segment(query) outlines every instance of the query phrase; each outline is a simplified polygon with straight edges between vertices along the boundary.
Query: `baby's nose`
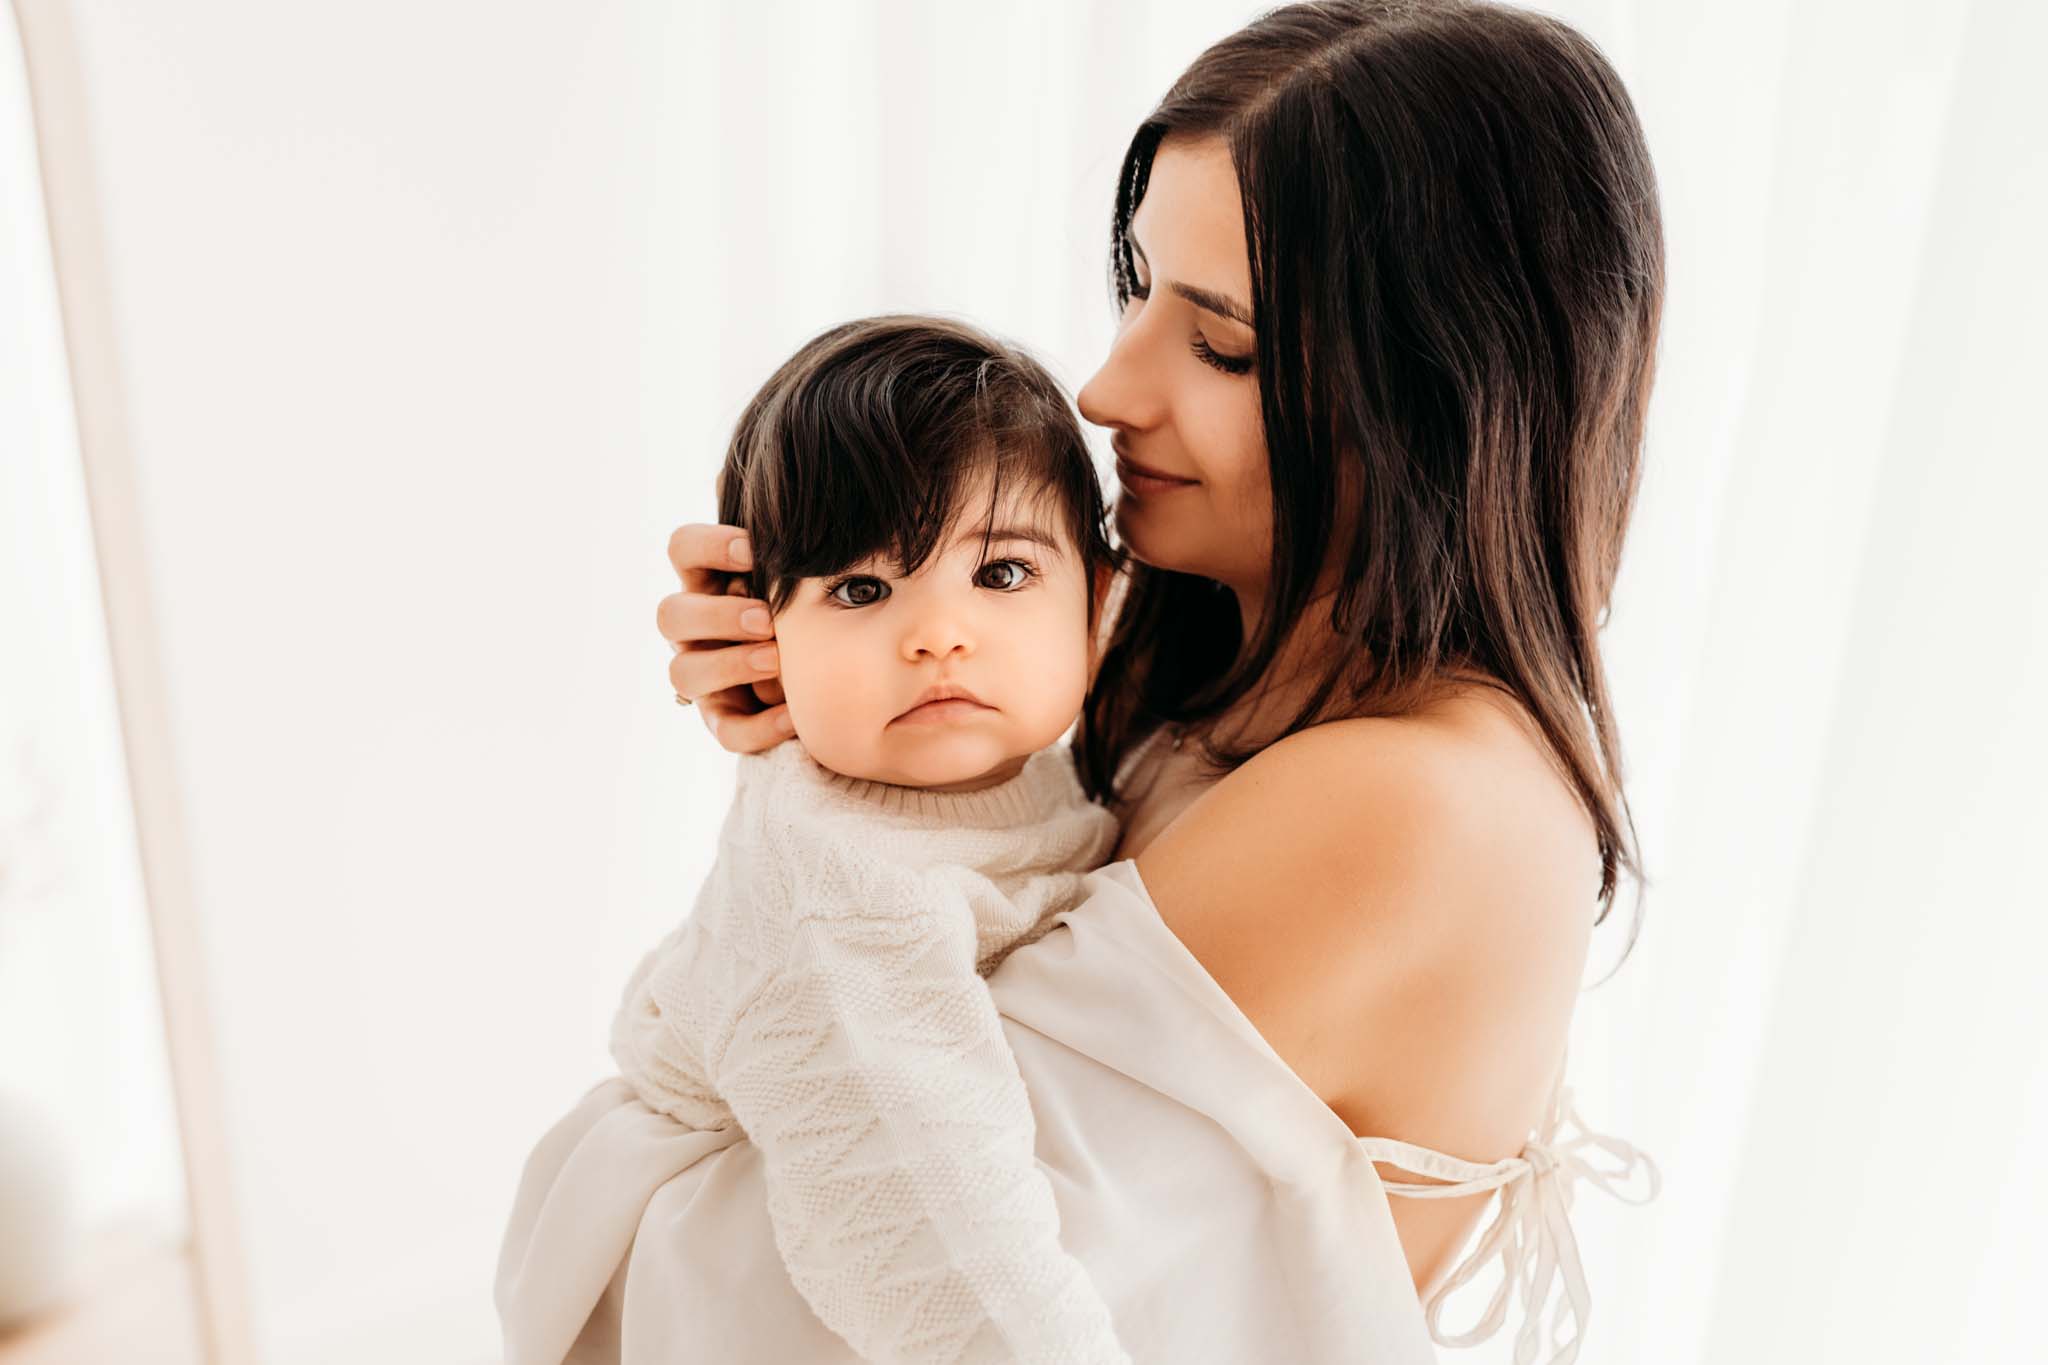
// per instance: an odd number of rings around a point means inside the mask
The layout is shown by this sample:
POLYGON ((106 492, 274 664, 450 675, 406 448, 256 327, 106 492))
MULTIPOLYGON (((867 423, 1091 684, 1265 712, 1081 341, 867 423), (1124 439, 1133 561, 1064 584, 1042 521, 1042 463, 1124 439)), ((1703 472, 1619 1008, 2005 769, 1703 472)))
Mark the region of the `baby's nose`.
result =
POLYGON ((972 654, 974 638, 968 622, 957 612, 934 611, 922 614, 906 629, 903 639, 904 656, 913 660, 938 659, 972 654))

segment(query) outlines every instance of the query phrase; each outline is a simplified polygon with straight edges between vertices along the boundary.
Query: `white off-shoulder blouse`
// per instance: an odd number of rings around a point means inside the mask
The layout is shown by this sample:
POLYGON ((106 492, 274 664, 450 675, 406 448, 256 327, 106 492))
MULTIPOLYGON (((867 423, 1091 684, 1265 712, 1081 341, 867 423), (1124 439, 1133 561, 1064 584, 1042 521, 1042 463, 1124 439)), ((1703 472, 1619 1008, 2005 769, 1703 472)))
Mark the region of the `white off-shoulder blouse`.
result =
MULTIPOLYGON (((1577 1356, 1592 1301, 1568 1216, 1576 1180, 1635 1203, 1656 1196, 1659 1174, 1648 1158, 1624 1142, 1583 1131, 1560 1072, 1546 1116, 1517 1157, 1477 1164, 1387 1138, 1360 1138, 1292 1071, 1160 918, 1132 860, 1120 860, 1088 874, 1088 894, 1040 938, 1013 951, 987 980, 1031 1099, 1036 1157, 1054 1188, 1064 1246, 1086 1266, 1134 1359, 1236 1365, 1268 1361, 1432 1365, 1436 1345, 1472 1345, 1504 1325, 1511 1285, 1522 1301, 1515 1360, 1567 1365, 1577 1356), (1497 1189, 1499 1211, 1426 1304, 1418 1301, 1387 1198, 1456 1196, 1497 1189), (1446 1336, 1439 1321, 1446 1296, 1498 1259, 1501 1286, 1475 1328, 1446 1336), (1374 1161, 1453 1184, 1383 1182, 1374 1161), (1638 1164, 1649 1178, 1645 1196, 1623 1192, 1638 1164), (1562 1290, 1544 1342, 1544 1313, 1560 1280, 1562 1290), (1604 1169, 1586 1158, 1596 1148, 1617 1159, 1604 1169)), ((768 1217, 759 1154, 737 1129, 696 1133, 642 1104, 618 1078, 595 1085, 541 1140, 524 1168, 494 1281, 509 1363, 854 1362, 855 1353, 818 1321, 783 1270, 768 1217)))

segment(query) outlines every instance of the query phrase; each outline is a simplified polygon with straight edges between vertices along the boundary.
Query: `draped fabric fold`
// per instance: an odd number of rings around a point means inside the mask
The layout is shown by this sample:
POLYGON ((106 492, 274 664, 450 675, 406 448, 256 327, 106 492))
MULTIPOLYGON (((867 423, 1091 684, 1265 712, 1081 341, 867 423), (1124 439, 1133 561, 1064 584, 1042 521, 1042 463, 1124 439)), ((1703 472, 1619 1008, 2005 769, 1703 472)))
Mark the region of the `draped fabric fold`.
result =
MULTIPOLYGON (((1373 1153, 1425 1174, 1503 1189, 1503 1214, 1481 1239, 1472 1264, 1503 1254, 1514 1276, 1534 1249, 1524 1293, 1534 1305, 1561 1259, 1581 1325, 1587 1300, 1568 1221, 1568 1174, 1600 1175, 1577 1155, 1584 1145, 1633 1152, 1605 1137, 1557 1140, 1558 1108, 1521 1157, 1483 1167, 1407 1144, 1360 1138, 1290 1069, 1158 916, 1133 863, 1124 859, 1088 874, 1088 896, 1002 962, 988 984, 1032 1101, 1036 1157, 1055 1191, 1062 1243, 1085 1265, 1134 1359, 1236 1365, 1249 1360, 1435 1365, 1435 1304, 1426 1318, 1387 1201, 1409 1187, 1382 1183, 1373 1153)), ((749 1365, 856 1360, 796 1293, 777 1256, 756 1149, 738 1133, 688 1136, 614 1080, 596 1085, 540 1143, 527 1165, 503 1244, 495 1292, 510 1365, 711 1360, 749 1365)), ((1491 1335, 1502 1319, 1499 1305, 1459 1343, 1491 1335)))

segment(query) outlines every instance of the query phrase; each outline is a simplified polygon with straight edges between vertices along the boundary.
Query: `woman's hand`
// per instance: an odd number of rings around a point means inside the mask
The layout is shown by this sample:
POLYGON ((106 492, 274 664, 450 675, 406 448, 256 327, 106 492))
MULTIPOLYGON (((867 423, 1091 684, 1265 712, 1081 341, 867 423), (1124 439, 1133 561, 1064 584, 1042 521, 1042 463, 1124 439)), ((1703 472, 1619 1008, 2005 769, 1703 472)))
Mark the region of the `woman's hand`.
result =
POLYGON ((733 543, 746 544, 742 528, 718 524, 686 524, 673 532, 667 554, 684 589, 659 601, 656 626, 675 651, 668 670, 673 691, 692 702, 719 744, 735 753, 756 753, 772 747, 792 734, 766 602, 745 596, 745 579, 732 576, 749 568, 752 560, 732 557, 733 543))

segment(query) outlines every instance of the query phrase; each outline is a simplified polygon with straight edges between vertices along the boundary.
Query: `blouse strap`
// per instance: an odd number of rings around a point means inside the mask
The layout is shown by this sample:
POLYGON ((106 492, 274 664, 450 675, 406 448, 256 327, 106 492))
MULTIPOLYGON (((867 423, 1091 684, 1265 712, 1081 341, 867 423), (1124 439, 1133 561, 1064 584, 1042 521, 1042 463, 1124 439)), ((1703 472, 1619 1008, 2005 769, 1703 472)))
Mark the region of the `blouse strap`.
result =
POLYGON ((1565 1291, 1551 1319, 1549 1365, 1570 1365, 1578 1357, 1591 1300, 1569 1215, 1575 1178, 1587 1180, 1627 1203, 1644 1204, 1658 1196, 1662 1178, 1652 1159, 1622 1139, 1592 1133, 1578 1116, 1561 1068, 1543 1124, 1519 1155, 1491 1163, 1471 1163, 1399 1140, 1375 1137, 1356 1140, 1371 1159, 1455 1183, 1427 1184, 1382 1180, 1386 1193, 1416 1198, 1453 1198, 1499 1188, 1498 1212, 1473 1249, 1423 1305, 1432 1339, 1446 1346, 1471 1346, 1492 1336, 1504 1322, 1510 1288, 1518 1285, 1526 1316, 1515 1342, 1514 1365, 1535 1365, 1544 1306, 1550 1298, 1552 1281, 1561 1273, 1565 1291), (1503 1276, 1483 1316, 1472 1328, 1456 1336, 1442 1336, 1438 1323, 1449 1294, 1472 1279, 1497 1254, 1502 1260, 1503 1276), (1633 1198, 1622 1189, 1639 1164, 1648 1176, 1648 1193, 1633 1198), (1582 1150, 1596 1147, 1619 1159, 1620 1165, 1602 1169, 1583 1158, 1582 1150), (1560 1141, 1560 1129, 1567 1120, 1578 1135, 1560 1141), (1572 1322, 1569 1339, 1562 1335, 1568 1309, 1572 1322))

